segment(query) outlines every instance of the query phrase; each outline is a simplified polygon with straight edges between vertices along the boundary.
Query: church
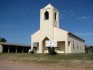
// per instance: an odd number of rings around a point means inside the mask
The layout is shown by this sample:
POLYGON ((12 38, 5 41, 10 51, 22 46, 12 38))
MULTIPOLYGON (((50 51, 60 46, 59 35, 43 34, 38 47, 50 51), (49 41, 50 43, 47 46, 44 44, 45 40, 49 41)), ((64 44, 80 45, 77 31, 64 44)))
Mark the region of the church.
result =
POLYGON ((84 40, 70 32, 62 29, 60 29, 59 24, 59 11, 50 4, 47 5, 47 6, 41 9, 40 10, 40 29, 38 31, 31 35, 31 49, 32 51, 35 47, 36 49, 34 50, 38 53, 48 53, 48 49, 45 44, 46 41, 49 40, 53 40, 57 42, 56 52, 59 53, 84 53, 85 51, 85 45, 84 47, 85 40, 84 40))

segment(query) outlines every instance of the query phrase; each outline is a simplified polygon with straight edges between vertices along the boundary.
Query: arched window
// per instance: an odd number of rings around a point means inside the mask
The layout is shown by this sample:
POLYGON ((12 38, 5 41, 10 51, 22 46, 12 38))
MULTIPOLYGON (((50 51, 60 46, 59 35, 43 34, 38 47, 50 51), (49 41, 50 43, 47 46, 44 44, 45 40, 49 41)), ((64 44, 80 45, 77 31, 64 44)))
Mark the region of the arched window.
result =
POLYGON ((44 18, 45 20, 49 19, 49 12, 47 10, 44 14, 44 18))
POLYGON ((56 21, 56 11, 54 14, 55 19, 56 21))

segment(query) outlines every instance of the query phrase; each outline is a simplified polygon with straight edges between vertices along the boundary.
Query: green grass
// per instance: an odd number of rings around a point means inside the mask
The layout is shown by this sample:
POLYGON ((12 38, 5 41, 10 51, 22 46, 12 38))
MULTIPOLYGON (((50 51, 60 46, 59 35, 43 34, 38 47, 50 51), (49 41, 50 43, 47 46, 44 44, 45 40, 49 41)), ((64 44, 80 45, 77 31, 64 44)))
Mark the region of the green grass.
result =
POLYGON ((60 54, 56 55, 42 54, 37 54, 23 53, 1 53, 0 56, 0 60, 4 60, 17 61, 27 62, 31 62, 44 63, 59 63, 68 62, 69 64, 69 61, 78 60, 93 60, 93 53, 89 53, 85 54, 87 53, 77 54, 60 54))

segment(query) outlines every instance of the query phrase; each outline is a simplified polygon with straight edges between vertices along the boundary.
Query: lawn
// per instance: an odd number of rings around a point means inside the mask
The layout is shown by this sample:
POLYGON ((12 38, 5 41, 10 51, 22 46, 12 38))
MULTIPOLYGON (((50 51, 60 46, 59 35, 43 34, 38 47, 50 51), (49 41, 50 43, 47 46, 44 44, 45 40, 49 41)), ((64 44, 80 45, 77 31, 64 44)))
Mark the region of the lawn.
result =
POLYGON ((42 54, 37 54, 23 53, 1 53, 0 56, 0 60, 4 60, 17 61, 28 62, 32 62, 45 63, 60 63, 64 61, 68 61, 67 62, 75 60, 86 61, 92 61, 93 59, 93 53, 85 53, 79 54, 81 53, 77 54, 60 54, 56 55, 42 54))
POLYGON ((37 54, 23 53, 1 53, 0 56, 0 61, 1 61, 5 62, 3 61, 15 62, 30 63, 37 63, 42 65, 43 64, 47 65, 45 64, 50 65, 56 65, 61 67, 62 65, 62 67, 75 68, 83 68, 87 70, 93 70, 93 53, 84 53, 80 54, 82 53, 76 54, 60 54, 56 55, 42 54, 37 54))

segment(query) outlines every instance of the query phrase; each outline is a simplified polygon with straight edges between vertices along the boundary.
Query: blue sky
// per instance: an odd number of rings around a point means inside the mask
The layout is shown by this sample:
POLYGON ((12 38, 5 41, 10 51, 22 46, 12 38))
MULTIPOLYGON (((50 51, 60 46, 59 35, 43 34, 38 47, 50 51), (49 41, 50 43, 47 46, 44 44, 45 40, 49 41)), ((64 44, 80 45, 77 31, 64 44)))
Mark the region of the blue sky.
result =
POLYGON ((40 9, 44 7, 48 4, 50 3, 51 4, 56 8, 59 10, 60 16, 60 28, 64 29, 73 33, 82 38, 86 41, 86 44, 91 45, 93 45, 93 0, 0 0, 0 37, 3 37, 7 39, 7 42, 13 43, 24 44, 30 44, 31 41, 30 36, 39 29, 40 19, 40 9))

